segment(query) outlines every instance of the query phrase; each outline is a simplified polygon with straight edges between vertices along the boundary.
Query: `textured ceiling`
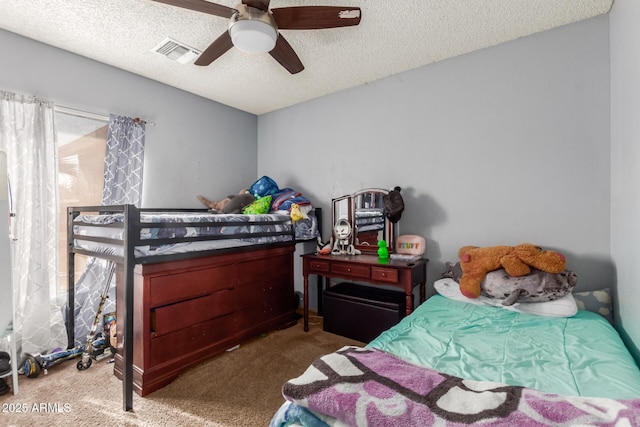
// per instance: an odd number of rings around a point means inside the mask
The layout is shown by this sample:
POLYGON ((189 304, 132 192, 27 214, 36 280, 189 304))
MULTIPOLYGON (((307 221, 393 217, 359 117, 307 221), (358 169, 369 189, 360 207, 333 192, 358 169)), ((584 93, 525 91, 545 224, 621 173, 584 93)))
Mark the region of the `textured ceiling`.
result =
MULTIPOLYGON (((309 0, 271 0, 271 7, 322 5, 329 6, 358 6, 363 10, 360 26, 322 30, 282 30, 283 35, 295 50, 305 67, 304 71, 292 76, 268 54, 247 54, 233 48, 207 67, 177 63, 151 50, 168 37, 200 50, 204 49, 227 28, 228 19, 184 9, 148 0, 0 0, 0 28, 184 90, 253 114, 262 114, 452 57, 588 18, 607 13, 614 0, 309 0)), ((219 4, 235 8, 239 0, 218 0, 219 4)))

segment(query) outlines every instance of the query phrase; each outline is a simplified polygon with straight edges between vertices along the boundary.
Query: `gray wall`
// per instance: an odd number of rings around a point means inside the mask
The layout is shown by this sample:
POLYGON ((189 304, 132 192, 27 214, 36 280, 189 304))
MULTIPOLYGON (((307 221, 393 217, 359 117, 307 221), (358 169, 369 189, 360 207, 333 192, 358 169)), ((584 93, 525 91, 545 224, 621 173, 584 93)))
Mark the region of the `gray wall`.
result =
POLYGON ((50 99, 58 104, 107 115, 111 113, 143 118, 155 122, 155 126, 147 126, 143 197, 143 207, 205 207, 195 198, 198 193, 214 199, 221 199, 251 184, 256 179, 257 157, 256 134, 257 120, 255 116, 153 81, 5 31, 0 29, 0 48, 6 52, 21 52, 9 61, 3 61, 0 82, 1 89, 50 99))
POLYGON ((640 361, 640 312, 636 304, 640 301, 640 264, 637 257, 640 252, 640 196, 639 192, 640 174, 639 162, 640 156, 640 128, 638 127, 640 111, 640 30, 637 23, 640 19, 640 2, 633 0, 616 0, 610 16, 611 52, 611 143, 612 194, 611 201, 611 253, 616 262, 617 286, 618 328, 635 355, 636 360, 640 361))
MULTIPOLYGON (((294 185, 328 212, 331 198, 365 187, 402 187, 406 209, 400 222, 401 233, 422 235, 427 239, 428 277, 430 284, 444 271, 444 261, 456 261, 459 247, 470 244, 484 246, 530 242, 561 251, 567 256, 568 267, 579 274, 579 291, 611 286, 614 275, 609 245, 610 156, 608 16, 570 25, 448 60, 258 117, 258 175, 268 174, 278 181, 294 185)), ((327 237, 330 221, 325 221, 327 237)))

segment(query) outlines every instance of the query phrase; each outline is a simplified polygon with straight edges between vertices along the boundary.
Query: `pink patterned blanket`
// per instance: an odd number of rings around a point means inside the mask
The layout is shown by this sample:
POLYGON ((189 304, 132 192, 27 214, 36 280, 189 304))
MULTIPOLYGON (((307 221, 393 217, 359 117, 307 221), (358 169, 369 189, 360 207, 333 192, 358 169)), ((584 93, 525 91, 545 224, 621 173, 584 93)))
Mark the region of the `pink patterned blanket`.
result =
POLYGON ((379 350, 345 346, 339 351, 320 357, 299 377, 288 381, 283 388, 283 396, 295 405, 306 408, 317 414, 325 414, 333 419, 325 420, 329 425, 370 426, 461 426, 465 425, 506 426, 640 426, 640 399, 624 400, 556 395, 522 387, 489 382, 466 380, 414 365, 379 350))

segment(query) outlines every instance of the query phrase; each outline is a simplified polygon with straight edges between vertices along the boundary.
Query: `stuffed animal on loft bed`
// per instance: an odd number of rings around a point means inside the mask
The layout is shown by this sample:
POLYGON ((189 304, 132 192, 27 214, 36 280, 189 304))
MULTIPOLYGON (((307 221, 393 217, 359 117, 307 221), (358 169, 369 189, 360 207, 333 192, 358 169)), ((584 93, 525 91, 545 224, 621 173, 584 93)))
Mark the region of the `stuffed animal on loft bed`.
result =
POLYGON ((301 193, 290 188, 286 188, 280 189, 275 181, 271 178, 267 176, 262 176, 248 188, 244 188, 236 195, 229 195, 225 198, 217 201, 211 200, 201 195, 197 196, 198 200, 206 206, 214 213, 229 214, 265 214, 269 212, 284 211, 288 211, 293 223, 297 222, 303 219, 308 219, 308 214, 312 208, 310 201, 304 197, 301 193))
POLYGON ((468 298, 479 298, 481 291, 481 284, 487 273, 503 268, 509 276, 518 277, 530 274, 533 268, 544 272, 558 274, 565 270, 566 262, 565 256, 555 251, 545 250, 528 242, 515 246, 497 246, 487 247, 465 246, 459 249, 460 266, 462 273, 459 283, 461 293, 468 298))
POLYGON ((243 209, 255 201, 255 197, 248 192, 248 188, 245 188, 236 195, 229 195, 224 199, 217 201, 210 200, 201 195, 197 196, 198 200, 208 207, 210 211, 214 213, 231 214, 235 214, 242 213, 243 209))

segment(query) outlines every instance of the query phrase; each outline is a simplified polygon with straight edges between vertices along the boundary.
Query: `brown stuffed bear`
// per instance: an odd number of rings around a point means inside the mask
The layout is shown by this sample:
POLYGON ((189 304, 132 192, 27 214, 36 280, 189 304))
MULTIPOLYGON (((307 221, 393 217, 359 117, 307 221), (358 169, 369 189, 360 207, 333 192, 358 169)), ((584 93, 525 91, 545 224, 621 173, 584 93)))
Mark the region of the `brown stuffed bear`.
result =
POLYGON ((517 277, 529 274, 532 267, 542 271, 557 274, 565 270, 566 260, 562 254, 548 250, 544 250, 532 244, 526 243, 515 246, 503 246, 485 247, 465 246, 459 249, 460 266, 463 274, 460 280, 460 289, 463 295, 469 298, 477 298, 480 294, 482 281, 488 272, 504 268, 509 275, 517 277))
POLYGON ((230 195, 219 201, 212 201, 199 194, 197 198, 213 212, 226 214, 231 213, 242 213, 242 209, 247 206, 255 200, 254 196, 248 193, 248 189, 243 189, 236 195, 230 195))

